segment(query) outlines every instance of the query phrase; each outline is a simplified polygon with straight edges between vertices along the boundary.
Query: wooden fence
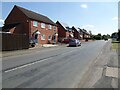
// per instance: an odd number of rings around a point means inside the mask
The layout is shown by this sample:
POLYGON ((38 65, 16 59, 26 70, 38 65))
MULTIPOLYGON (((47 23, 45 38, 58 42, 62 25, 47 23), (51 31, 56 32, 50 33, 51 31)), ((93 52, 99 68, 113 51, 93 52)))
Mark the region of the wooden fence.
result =
POLYGON ((14 34, 2 33, 1 32, 0 37, 2 36, 2 45, 1 43, 2 47, 2 51, 14 50, 27 49, 29 48, 29 40, 27 36, 27 35, 14 34))

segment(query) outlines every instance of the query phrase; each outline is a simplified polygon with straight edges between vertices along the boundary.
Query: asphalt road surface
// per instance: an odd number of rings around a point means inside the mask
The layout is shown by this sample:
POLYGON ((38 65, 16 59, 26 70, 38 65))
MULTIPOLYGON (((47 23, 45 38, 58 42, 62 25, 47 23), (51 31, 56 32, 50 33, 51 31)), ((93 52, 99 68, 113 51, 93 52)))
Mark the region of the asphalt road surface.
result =
POLYGON ((100 40, 102 41, 98 41, 90 42, 82 44, 82 46, 78 47, 64 47, 66 46, 61 47, 49 48, 45 50, 39 51, 41 50, 37 50, 32 53, 21 55, 8 57, 4 57, 2 61, 2 87, 5 88, 74 88, 79 82, 82 77, 82 76, 85 71, 85 70, 90 63, 91 62, 96 59, 96 58, 100 53, 103 47, 108 41, 106 41, 100 40))

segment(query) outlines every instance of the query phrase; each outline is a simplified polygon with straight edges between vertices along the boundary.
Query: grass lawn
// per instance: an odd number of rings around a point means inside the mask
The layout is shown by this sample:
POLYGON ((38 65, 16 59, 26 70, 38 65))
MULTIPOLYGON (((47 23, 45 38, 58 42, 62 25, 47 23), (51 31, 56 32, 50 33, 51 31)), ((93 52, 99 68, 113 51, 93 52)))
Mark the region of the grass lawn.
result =
POLYGON ((112 49, 120 50, 120 43, 116 41, 117 42, 112 43, 112 49))
POLYGON ((120 43, 120 41, 113 40, 112 43, 120 43))

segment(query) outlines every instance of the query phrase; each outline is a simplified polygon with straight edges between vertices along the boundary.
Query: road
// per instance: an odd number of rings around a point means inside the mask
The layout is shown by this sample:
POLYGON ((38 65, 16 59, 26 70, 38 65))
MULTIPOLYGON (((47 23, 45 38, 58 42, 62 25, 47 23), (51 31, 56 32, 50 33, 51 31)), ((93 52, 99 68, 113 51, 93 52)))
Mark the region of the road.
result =
POLYGON ((5 88, 74 88, 79 82, 82 77, 82 76, 85 71, 85 70, 92 61, 96 59, 96 58, 100 53, 102 49, 107 42, 108 41, 104 41, 100 40, 102 41, 97 41, 85 43, 81 44, 83 45, 79 47, 61 47, 51 48, 41 51, 37 50, 32 53, 21 55, 8 57, 4 57, 2 61, 2 87, 5 88))

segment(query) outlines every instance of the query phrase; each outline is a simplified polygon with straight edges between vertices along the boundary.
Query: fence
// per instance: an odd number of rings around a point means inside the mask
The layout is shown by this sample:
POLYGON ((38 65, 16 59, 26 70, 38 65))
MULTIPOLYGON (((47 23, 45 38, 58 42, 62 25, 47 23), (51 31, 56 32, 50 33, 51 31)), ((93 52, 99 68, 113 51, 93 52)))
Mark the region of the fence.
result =
POLYGON ((29 48, 29 40, 27 36, 27 35, 14 34, 2 33, 1 32, 0 37, 2 36, 2 42, 1 46, 2 44, 2 49, 3 51, 14 50, 27 49, 29 48))

